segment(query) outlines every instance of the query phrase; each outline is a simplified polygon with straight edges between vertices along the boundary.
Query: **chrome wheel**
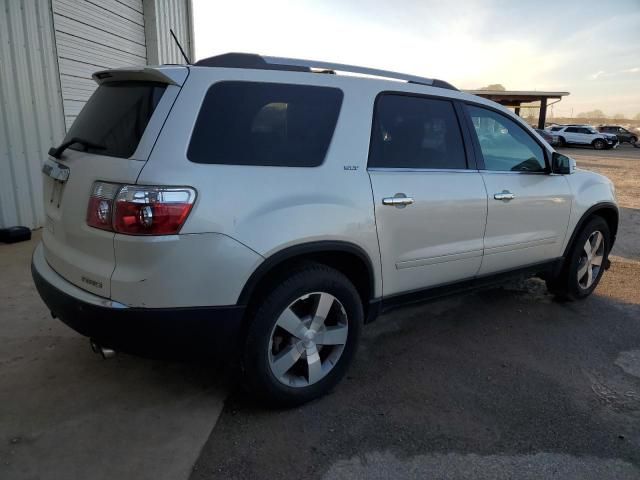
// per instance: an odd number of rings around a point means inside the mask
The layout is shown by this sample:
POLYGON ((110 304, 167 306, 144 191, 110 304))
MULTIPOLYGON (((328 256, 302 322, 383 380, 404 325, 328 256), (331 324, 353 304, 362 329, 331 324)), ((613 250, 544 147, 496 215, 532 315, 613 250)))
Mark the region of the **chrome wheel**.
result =
POLYGON ((296 387, 304 387, 314 384, 326 376, 337 363, 347 343, 348 331, 348 320, 344 307, 337 298, 327 292, 314 292, 298 298, 280 314, 271 333, 269 343, 269 365, 272 373, 284 385, 296 387))
POLYGON ((594 231, 587 239, 584 245, 579 261, 577 276, 578 283, 581 288, 586 290, 592 286, 599 273, 602 266, 605 244, 604 246, 603 235, 600 231, 594 231))

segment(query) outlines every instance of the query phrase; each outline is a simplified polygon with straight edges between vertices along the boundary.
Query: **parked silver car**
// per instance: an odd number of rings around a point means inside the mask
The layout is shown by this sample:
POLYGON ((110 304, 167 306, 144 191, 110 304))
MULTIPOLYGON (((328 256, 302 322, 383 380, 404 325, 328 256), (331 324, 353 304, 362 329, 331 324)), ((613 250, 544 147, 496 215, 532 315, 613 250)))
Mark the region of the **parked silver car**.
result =
POLYGON ((619 223, 613 184, 603 176, 575 168, 575 162, 555 151, 518 117, 496 103, 461 92, 443 81, 351 66, 232 53, 202 60, 194 65, 116 69, 94 74, 98 87, 59 146, 52 148, 43 168, 46 229, 33 257, 32 270, 37 289, 55 317, 92 339, 96 349, 149 353, 154 349, 202 351, 239 362, 249 387, 270 401, 292 406, 327 393, 343 376, 356 351, 362 326, 391 308, 501 281, 509 275, 541 275, 553 293, 577 300, 593 292, 606 268, 619 223))

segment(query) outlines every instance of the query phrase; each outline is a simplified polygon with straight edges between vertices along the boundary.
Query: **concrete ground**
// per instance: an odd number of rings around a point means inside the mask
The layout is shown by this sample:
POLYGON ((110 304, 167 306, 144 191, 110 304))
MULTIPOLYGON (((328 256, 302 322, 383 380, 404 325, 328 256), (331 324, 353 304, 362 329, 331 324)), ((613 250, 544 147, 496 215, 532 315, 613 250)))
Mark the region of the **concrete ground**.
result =
POLYGON ((611 268, 593 297, 578 303, 555 303, 540 282, 533 280, 391 313, 365 329, 363 344, 347 377, 328 397, 290 411, 268 411, 226 379, 224 373, 209 365, 152 361, 121 355, 107 362, 90 352, 86 340, 51 318, 36 293, 29 274, 29 259, 36 242, 0 246, 0 479, 134 479, 285 478, 560 478, 565 479, 640 478, 640 214, 640 150, 627 147, 611 152, 568 149, 582 167, 604 172, 615 181, 622 208, 622 225, 611 268), (227 390, 232 392, 223 408, 227 390))
POLYGON ((179 480, 187 478, 222 409, 226 391, 223 376, 209 366, 151 361, 120 354, 108 362, 91 352, 88 341, 51 317, 36 292, 29 271, 31 253, 39 236, 36 231, 32 242, 9 245, 0 244, 0 479, 155 479, 179 480))
POLYGON ((622 225, 612 258, 613 264, 593 296, 583 302, 559 303, 547 294, 542 281, 530 280, 388 314, 366 328, 361 348, 345 380, 328 396, 300 408, 283 411, 268 411, 237 388, 229 397, 217 425, 194 468, 192 479, 342 478, 535 479, 640 479, 640 203, 640 150, 626 145, 617 150, 600 152, 584 149, 567 149, 563 152, 577 159, 579 166, 608 174, 616 183, 622 210, 622 225))

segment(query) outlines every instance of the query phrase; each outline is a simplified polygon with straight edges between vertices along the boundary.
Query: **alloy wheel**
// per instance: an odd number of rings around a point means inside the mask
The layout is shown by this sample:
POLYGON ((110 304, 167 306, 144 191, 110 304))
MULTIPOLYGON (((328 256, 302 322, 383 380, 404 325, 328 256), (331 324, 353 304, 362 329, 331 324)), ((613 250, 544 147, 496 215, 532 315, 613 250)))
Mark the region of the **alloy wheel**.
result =
POLYGON ((579 261, 577 276, 578 283, 581 288, 586 290, 591 287, 598 276, 603 262, 605 245, 603 240, 604 236, 600 231, 594 231, 587 239, 583 247, 579 261))
POLYGON ((347 342, 348 332, 348 320, 344 307, 337 298, 327 292, 315 292, 301 296, 289 305, 279 316, 272 330, 269 341, 269 365, 272 373, 282 383, 291 387, 306 387, 318 382, 328 374, 338 362, 347 342))

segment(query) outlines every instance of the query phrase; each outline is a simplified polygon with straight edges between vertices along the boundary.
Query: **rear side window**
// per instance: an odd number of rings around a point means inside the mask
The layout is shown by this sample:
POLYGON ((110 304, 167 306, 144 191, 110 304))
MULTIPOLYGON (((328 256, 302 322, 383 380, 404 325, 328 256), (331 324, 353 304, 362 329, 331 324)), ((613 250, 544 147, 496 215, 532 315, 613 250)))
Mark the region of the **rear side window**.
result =
POLYGON ((100 85, 89 99, 69 130, 65 138, 64 142, 76 137, 103 148, 92 148, 77 143, 69 147, 73 149, 110 156, 125 158, 131 157, 136 149, 153 113, 166 89, 166 84, 150 82, 108 82, 100 85))
POLYGON ((318 166, 323 162, 335 129, 343 97, 342 91, 335 88, 302 85, 231 81, 214 84, 207 92, 197 119, 188 150, 188 159, 195 163, 241 165, 307 167, 318 166))
POLYGON ((466 160, 462 137, 453 104, 450 101, 394 94, 383 94, 378 99, 375 110, 369 159, 369 167, 428 169, 466 169, 466 160))

